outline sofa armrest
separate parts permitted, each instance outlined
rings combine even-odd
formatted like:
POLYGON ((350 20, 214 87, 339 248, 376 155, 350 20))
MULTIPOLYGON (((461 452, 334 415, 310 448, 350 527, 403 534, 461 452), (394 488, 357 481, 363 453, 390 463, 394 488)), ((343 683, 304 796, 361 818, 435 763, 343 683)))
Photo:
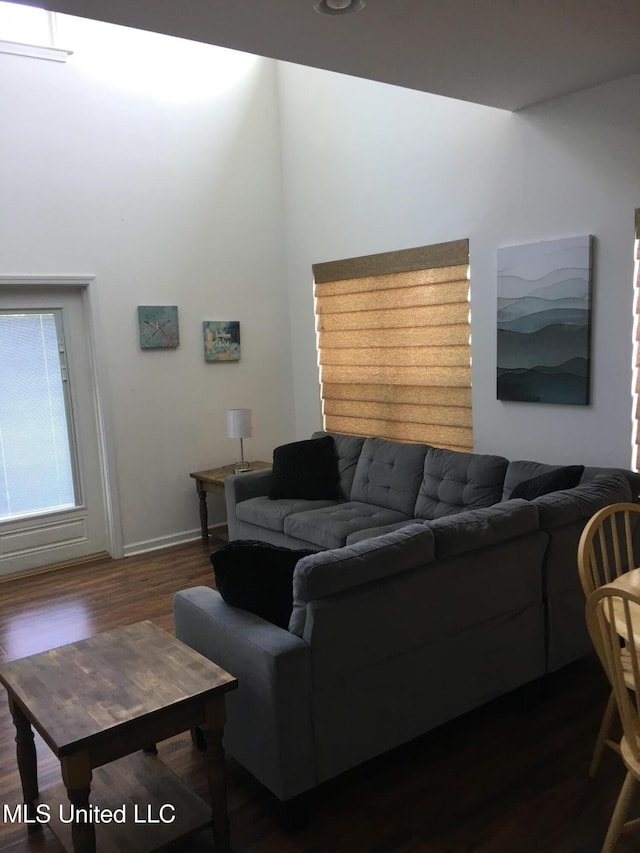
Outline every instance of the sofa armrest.
POLYGON ((246 611, 227 605, 216 590, 202 586, 182 590, 176 594, 173 602, 176 637, 238 678, 238 689, 226 697, 227 719, 224 735, 225 749, 283 801, 316 785, 316 773, 310 705, 311 683, 310 648, 302 639, 246 611))
POLYGON ((228 531, 230 539, 242 538, 238 529, 239 524, 236 511, 237 504, 255 497, 266 496, 270 493, 273 478, 271 469, 262 469, 228 476, 225 480, 225 498, 226 502, 228 531))
POLYGON ((225 480, 225 492, 228 506, 231 500, 233 505, 242 501, 255 497, 268 495, 272 484, 272 469, 262 469, 228 476, 225 480))

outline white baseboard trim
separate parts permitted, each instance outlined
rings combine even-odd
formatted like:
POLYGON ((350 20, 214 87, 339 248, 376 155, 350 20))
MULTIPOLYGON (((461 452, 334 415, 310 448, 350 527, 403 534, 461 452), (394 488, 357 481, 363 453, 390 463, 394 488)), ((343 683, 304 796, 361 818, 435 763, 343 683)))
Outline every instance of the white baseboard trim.
MULTIPOLYGON (((123 550, 123 557, 128 557, 135 556, 154 551, 195 541, 201 539, 201 529, 196 529, 134 543, 125 544, 123 550)), ((210 532, 226 527, 225 523, 214 524, 209 526, 210 532)))

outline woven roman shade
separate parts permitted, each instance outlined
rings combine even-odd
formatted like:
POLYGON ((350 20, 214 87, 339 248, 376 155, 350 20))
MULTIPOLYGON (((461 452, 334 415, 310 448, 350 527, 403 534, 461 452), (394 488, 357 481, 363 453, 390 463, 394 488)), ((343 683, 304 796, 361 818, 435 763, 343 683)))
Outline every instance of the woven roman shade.
POLYGON ((320 374, 325 429, 336 432, 424 443, 459 450, 472 450, 471 373, 468 260, 468 239, 435 245, 313 265, 320 374))
POLYGON ((635 214, 635 255, 634 278, 634 353, 633 394, 634 400, 633 419, 634 429, 633 466, 636 471, 640 469, 640 209, 636 209, 635 214))

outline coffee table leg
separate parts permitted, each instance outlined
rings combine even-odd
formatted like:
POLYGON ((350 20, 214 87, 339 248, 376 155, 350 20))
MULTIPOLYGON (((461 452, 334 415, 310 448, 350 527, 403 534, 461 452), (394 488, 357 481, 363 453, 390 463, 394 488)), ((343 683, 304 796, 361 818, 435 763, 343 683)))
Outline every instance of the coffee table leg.
POLYGON ((84 820, 90 815, 89 804, 90 785, 92 776, 90 762, 87 754, 82 752, 61 758, 62 775, 69 799, 74 811, 74 820, 72 824, 72 839, 74 853, 95 853, 96 849, 95 828, 92 819, 84 820))
POLYGON ((24 802, 27 807, 27 813, 30 818, 35 817, 34 806, 38 796, 37 759, 33 732, 30 722, 16 702, 10 696, 9 705, 16 731, 16 749, 17 761, 21 782, 24 802))
POLYGON ((230 853, 230 829, 227 802, 226 767, 222 742, 223 730, 226 717, 224 697, 218 697, 208 701, 206 709, 206 721, 202 729, 206 745, 206 754, 209 792, 211 801, 213 825, 213 833, 216 853, 230 853))

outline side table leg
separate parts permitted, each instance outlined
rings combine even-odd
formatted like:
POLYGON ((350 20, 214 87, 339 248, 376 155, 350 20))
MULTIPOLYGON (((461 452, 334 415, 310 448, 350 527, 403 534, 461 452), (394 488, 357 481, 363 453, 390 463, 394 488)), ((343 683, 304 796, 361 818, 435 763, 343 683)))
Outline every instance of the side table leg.
MULTIPOLYGON (((37 759, 33 732, 30 722, 16 702, 10 696, 9 705, 16 731, 16 750, 17 762, 20 776, 24 802, 27 807, 27 814, 29 818, 35 817, 35 801, 38 796, 37 759)), ((35 825, 30 824, 30 829, 35 825)))
POLYGON ((69 800, 73 808, 74 819, 72 825, 72 840, 74 853, 96 853, 95 827, 91 817, 89 803, 90 786, 92 775, 88 755, 84 753, 78 753, 64 757, 61 761, 63 781, 66 787, 69 800))
POLYGON ((206 710, 206 721, 202 729, 206 745, 206 754, 209 790, 211 802, 213 825, 213 833, 216 853, 231 853, 230 838, 230 828, 227 803, 226 768, 224 753, 222 743, 223 729, 226 718, 224 696, 209 700, 206 710))
POLYGON ((199 506, 201 529, 201 534, 203 543, 208 543, 209 539, 208 526, 207 493, 198 483, 199 506))

